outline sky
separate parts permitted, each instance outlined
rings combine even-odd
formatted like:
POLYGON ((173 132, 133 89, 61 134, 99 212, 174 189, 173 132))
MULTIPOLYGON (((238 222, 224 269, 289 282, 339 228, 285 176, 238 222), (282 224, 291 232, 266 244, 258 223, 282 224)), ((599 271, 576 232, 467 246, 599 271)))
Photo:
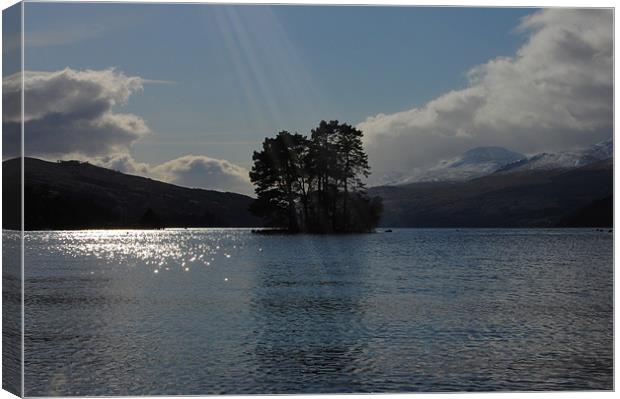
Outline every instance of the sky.
MULTIPOLYGON (((323 119, 351 123, 362 130, 373 173, 370 184, 395 172, 403 174, 453 157, 473 147, 497 145, 525 153, 562 150, 594 143, 612 137, 613 52, 612 13, 608 10, 583 10, 512 8, 466 8, 184 5, 25 3, 25 128, 26 154, 46 159, 83 159, 106 167, 189 186, 252 193, 247 174, 253 154, 264 138, 285 129, 306 134, 323 119)), ((4 93, 19 93, 19 78, 8 69, 2 72, 4 93)), ((14 131, 20 116, 9 109, 2 122, 7 132, 14 131)))

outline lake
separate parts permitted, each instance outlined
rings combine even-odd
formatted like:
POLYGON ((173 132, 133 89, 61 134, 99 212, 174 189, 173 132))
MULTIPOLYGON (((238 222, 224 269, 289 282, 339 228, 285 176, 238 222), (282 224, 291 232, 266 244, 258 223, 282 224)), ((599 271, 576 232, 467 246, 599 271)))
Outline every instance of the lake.
POLYGON ((245 229, 184 229, 157 231, 88 231, 26 232, 25 387, 28 396, 296 393, 581 390, 613 389, 613 233, 593 229, 396 229, 391 233, 332 236, 259 236, 245 229))

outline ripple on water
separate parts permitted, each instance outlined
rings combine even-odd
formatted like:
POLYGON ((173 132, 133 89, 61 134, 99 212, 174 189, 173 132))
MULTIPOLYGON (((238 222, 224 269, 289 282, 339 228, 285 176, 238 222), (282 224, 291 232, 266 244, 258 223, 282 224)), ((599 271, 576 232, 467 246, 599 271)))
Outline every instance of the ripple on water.
POLYGON ((189 229, 185 230, 32 232, 26 234, 26 394, 31 396, 80 395, 216 394, 361 392, 586 390, 613 389, 613 237, 590 230, 420 230, 394 229, 394 233, 331 237, 254 235, 245 229, 189 229))

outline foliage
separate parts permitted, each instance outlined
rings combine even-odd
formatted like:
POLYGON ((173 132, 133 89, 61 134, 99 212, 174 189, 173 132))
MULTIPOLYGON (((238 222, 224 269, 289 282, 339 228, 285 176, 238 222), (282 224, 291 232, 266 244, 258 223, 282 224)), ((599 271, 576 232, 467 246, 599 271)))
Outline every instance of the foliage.
POLYGON ((298 133, 280 132, 276 137, 264 139, 261 152, 254 152, 253 157, 254 164, 250 174, 250 179, 256 186, 257 199, 250 208, 253 213, 266 219, 267 223, 272 226, 286 226, 290 232, 337 233, 372 231, 377 224, 382 207, 380 198, 368 198, 363 180, 371 174, 368 159, 363 149, 362 132, 349 124, 340 124, 336 121, 321 121, 318 127, 312 130, 310 139, 298 133))

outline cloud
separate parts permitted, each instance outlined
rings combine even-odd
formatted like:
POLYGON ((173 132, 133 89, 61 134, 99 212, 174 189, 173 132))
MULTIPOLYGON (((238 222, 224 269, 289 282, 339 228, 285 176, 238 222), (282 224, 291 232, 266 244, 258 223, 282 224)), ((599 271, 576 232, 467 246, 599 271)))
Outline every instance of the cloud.
POLYGON ((150 174, 163 180, 184 186, 214 189, 221 191, 231 191, 249 195, 253 195, 253 188, 249 180, 249 173, 247 169, 226 160, 211 158, 206 156, 190 155, 181 157, 156 166, 151 169, 150 174))
POLYGON ((613 14, 611 10, 593 9, 584 10, 548 9, 524 17, 516 31, 528 35, 525 43, 513 57, 501 57, 471 69, 468 74, 469 82, 466 88, 449 92, 417 108, 388 115, 380 114, 368 118, 357 126, 365 132, 365 143, 376 180, 395 171, 406 172, 422 166, 453 157, 472 147, 492 145, 504 146, 520 152, 531 152, 562 149, 589 144, 611 137, 613 129, 613 14))
MULTIPOLYGON (((80 71, 67 68, 61 71, 44 72, 24 71, 24 134, 26 142, 25 154, 32 156, 46 156, 73 153, 94 156, 125 151, 138 139, 149 133, 149 128, 142 118, 133 114, 116 112, 113 107, 125 104, 132 94, 143 89, 144 78, 130 77, 114 69, 80 71)), ((5 151, 16 154, 18 150, 15 144, 19 142, 21 111, 21 103, 19 99, 21 91, 21 74, 17 73, 3 78, 3 127, 8 135, 6 142, 11 143, 5 151)))
MULTIPOLYGON (((126 153, 86 159, 91 163, 128 174, 140 175, 186 187, 235 192, 253 196, 254 191, 249 179, 249 170, 226 160, 217 159, 202 155, 187 155, 156 165, 136 161, 130 154, 126 153)), ((69 158, 76 159, 75 155, 69 158)))
MULTIPOLYGON (((24 76, 24 132, 26 144, 25 155, 51 159, 77 159, 126 173, 144 176, 184 186, 252 194, 253 190, 246 169, 229 161, 196 155, 188 155, 157 165, 136 161, 131 154, 131 145, 151 131, 145 120, 134 114, 117 112, 115 107, 124 105, 132 94, 142 90, 144 85, 150 83, 174 83, 128 76, 112 68, 103 70, 76 70, 67 68, 56 72, 41 72, 25 71, 24 76)), ((20 73, 3 78, 3 105, 4 155, 17 156, 19 152, 21 108, 20 96, 22 83, 20 73)))
POLYGON ((249 179, 249 171, 245 168, 226 160, 213 158, 203 155, 185 155, 160 164, 152 164, 136 161, 130 153, 115 153, 109 155, 93 157, 86 157, 80 154, 66 154, 60 159, 86 161, 92 164, 127 174, 142 176, 186 187, 239 193, 254 196, 254 189, 249 179))
MULTIPOLYGON (((147 163, 138 162, 128 153, 117 153, 113 154, 94 158, 85 159, 92 163, 106 168, 133 175, 150 176, 151 166, 147 163)), ((70 159, 75 159, 80 157, 73 156, 69 156, 70 159)))

